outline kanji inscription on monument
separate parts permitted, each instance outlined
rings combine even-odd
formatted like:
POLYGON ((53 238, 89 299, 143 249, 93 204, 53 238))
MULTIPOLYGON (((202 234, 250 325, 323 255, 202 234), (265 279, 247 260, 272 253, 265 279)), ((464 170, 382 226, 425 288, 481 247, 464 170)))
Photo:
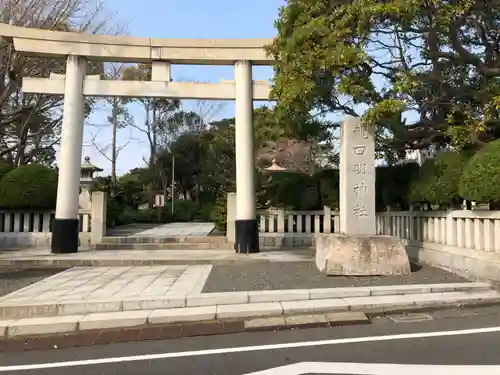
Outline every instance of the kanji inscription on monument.
POLYGON ((375 141, 373 131, 363 124, 359 118, 346 117, 341 124, 340 169, 340 232, 349 235, 376 235, 375 206, 375 141))

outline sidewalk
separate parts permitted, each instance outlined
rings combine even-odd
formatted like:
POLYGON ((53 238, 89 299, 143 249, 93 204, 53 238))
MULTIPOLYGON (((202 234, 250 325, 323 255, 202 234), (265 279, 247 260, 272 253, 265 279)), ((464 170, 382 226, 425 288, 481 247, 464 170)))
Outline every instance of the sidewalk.
POLYGON ((169 223, 160 225, 158 224, 130 224, 108 229, 108 236, 114 236, 149 237, 147 236, 156 237, 179 237, 208 236, 215 226, 213 223, 197 222, 190 222, 186 223, 169 223))
POLYGON ((97 250, 81 249, 78 253, 70 254, 51 254, 49 249, 29 248, 15 251, 0 251, 0 266, 17 266, 21 267, 46 266, 57 266, 64 267, 81 266, 86 267, 91 266, 95 267, 134 266, 186 265, 207 264, 231 265, 237 264, 274 262, 313 261, 315 252, 308 250, 274 251, 253 254, 238 254, 233 250, 170 250, 97 250))
POLYGON ((391 313, 500 303, 500 294, 488 284, 468 282, 445 271, 427 267, 415 268, 412 275, 396 278, 368 277, 324 277, 306 261, 263 265, 241 264, 237 266, 185 265, 118 267, 73 267, 0 298, 0 347, 26 349, 38 342, 66 345, 86 345, 85 337, 93 343, 99 343, 185 336, 267 329, 278 329, 308 326, 328 326, 358 323, 367 324, 371 316, 391 313), (297 275, 286 275, 287 270, 293 270, 297 275), (232 283, 234 291, 227 291, 232 283), (220 282, 223 278, 227 279, 224 285, 220 282), (61 335, 67 338, 62 343, 61 335), (247 284, 253 280, 255 285, 247 284), (214 287, 219 283, 220 289, 214 287))

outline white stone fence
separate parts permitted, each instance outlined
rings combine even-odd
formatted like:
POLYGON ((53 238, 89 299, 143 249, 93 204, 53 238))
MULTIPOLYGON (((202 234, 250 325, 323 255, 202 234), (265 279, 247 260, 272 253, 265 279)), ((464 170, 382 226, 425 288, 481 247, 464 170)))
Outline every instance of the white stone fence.
MULTIPOLYGON (((398 211, 377 213, 377 234, 391 235, 410 241, 432 242, 433 243, 485 251, 494 251, 500 253, 500 211, 483 211, 455 210, 453 211, 398 211)), ((339 212, 326 207, 322 211, 261 210, 257 212, 259 220, 259 229, 261 234, 298 234, 313 235, 317 233, 339 233, 339 212)))
POLYGON ((479 251, 500 253, 500 211, 451 210, 453 211, 410 211, 381 213, 377 215, 377 233, 396 236, 411 242, 425 242, 479 251))
POLYGON ((390 212, 379 214, 377 218, 377 229, 379 234, 393 235, 402 238, 410 258, 447 269, 467 278, 492 282, 495 286, 500 286, 500 211, 459 210, 451 211, 428 211, 390 212))
POLYGON ((259 227, 260 246, 264 248, 297 247, 312 246, 314 243, 314 235, 317 233, 334 233, 339 231, 339 216, 338 212, 332 211, 329 207, 325 207, 324 210, 312 211, 299 211, 274 209, 266 210, 258 210, 257 215, 259 227))
MULTIPOLYGON (((397 236, 409 243, 430 243, 486 252, 500 253, 500 211, 458 210, 451 211, 391 211, 376 214, 377 234, 397 236)), ((325 206, 324 210, 316 211, 263 210, 257 211, 261 241, 264 247, 297 246, 310 246, 314 244, 314 234, 319 233, 338 233, 340 228, 339 213, 325 206), (264 238, 280 238, 278 241, 264 238)))
MULTIPOLYGON (((470 279, 478 279, 492 282, 500 287, 500 211, 462 210, 445 211, 390 211, 376 214, 377 234, 395 236, 402 239, 410 257, 419 261, 448 269, 470 279)), ((296 247, 314 246, 314 234, 319 233, 338 233, 339 227, 339 213, 326 208, 322 211, 300 211, 268 210, 258 211, 260 227, 260 243, 263 248, 296 247)))
MULTIPOLYGON (((29 247, 34 246, 49 246, 51 237, 51 223, 55 214, 54 210, 22 210, 14 211, 0 210, 0 249, 23 246, 29 247)), ((80 242, 81 246, 87 246, 91 244, 100 242, 106 233, 106 195, 102 192, 93 192, 91 208, 79 209, 79 218, 80 242)))
POLYGON ((339 215, 337 211, 332 211, 329 207, 325 207, 324 210, 311 211, 278 210, 274 209, 257 211, 259 223, 259 229, 260 233, 304 233, 308 234, 321 233, 334 233, 339 227, 339 215))

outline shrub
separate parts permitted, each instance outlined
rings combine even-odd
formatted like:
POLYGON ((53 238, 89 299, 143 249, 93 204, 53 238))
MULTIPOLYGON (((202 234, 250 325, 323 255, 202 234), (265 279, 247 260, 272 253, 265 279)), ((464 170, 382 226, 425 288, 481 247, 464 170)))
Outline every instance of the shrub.
POLYGON ((0 180, 9 172, 13 169, 12 165, 4 161, 0 161, 0 180))
MULTIPOLYGON (((177 222, 188 222, 193 221, 198 218, 199 214, 199 207, 197 203, 193 201, 189 200, 176 200, 174 203, 174 212, 172 217, 172 221, 177 222)), ((164 210, 171 213, 171 203, 170 201, 165 204, 164 210)))
POLYGON ((0 206, 9 209, 51 209, 55 208, 57 195, 57 181, 58 179, 56 171, 40 164, 32 164, 19 167, 8 172, 0 181, 0 206))
POLYGON ((340 196, 339 187, 339 170, 328 169, 330 170, 324 170, 315 174, 314 177, 317 181, 319 188, 320 201, 321 205, 330 207, 336 210, 339 206, 339 200, 340 196))
POLYGON ((377 210, 384 210, 388 207, 391 207, 395 209, 407 210, 410 202, 410 191, 411 187, 415 182, 419 173, 419 165, 416 163, 404 163, 406 164, 387 166, 381 166, 376 168, 376 184, 375 189, 377 210))
POLYGON ((421 166, 417 175, 417 178, 411 183, 409 197, 411 202, 426 202, 433 193, 429 191, 431 188, 435 178, 434 176, 437 169, 434 160, 426 160, 421 166))
POLYGON ((275 207, 283 207, 294 210, 313 210, 319 208, 321 204, 320 199, 319 186, 318 179, 303 173, 287 172, 275 173, 268 176, 267 182, 263 189, 258 193, 261 201, 265 206, 269 201, 269 205, 275 207))
POLYGON ((215 209, 215 203, 213 202, 208 202, 204 204, 203 204, 198 211, 196 219, 201 221, 208 222, 213 222, 213 213, 215 209))
POLYGON ((170 211, 163 209, 157 209, 135 210, 128 208, 123 209, 125 210, 121 210, 116 219, 116 225, 123 225, 135 223, 154 223, 163 224, 167 223, 172 222, 172 217, 170 211))
POLYGON ((461 201, 459 189, 460 180, 464 166, 470 158, 471 152, 446 152, 441 154, 433 161, 426 161, 420 170, 417 178, 412 185, 410 196, 414 202, 428 202, 432 204, 445 205, 455 205, 461 201))
POLYGON ((459 187, 460 195, 467 199, 481 203, 492 202, 496 202, 500 201, 500 139, 489 143, 476 153, 464 167, 460 180, 459 187))
POLYGON ((121 206, 116 200, 112 198, 108 198, 107 203, 107 213, 106 218, 107 226, 112 227, 116 225, 122 225, 127 223, 121 223, 120 224, 119 219, 123 211, 121 206))
POLYGON ((227 196, 223 196, 217 200, 215 204, 213 209, 211 221, 213 221, 217 230, 226 231, 227 219, 227 196))
POLYGON ((144 210, 139 210, 134 212, 132 216, 132 221, 135 223, 158 223, 162 222, 161 217, 162 219, 162 212, 163 210, 160 211, 156 209, 148 209, 144 210))
POLYGON ((121 225, 125 225, 134 223, 134 222, 136 211, 126 208, 126 209, 120 212, 119 213, 116 218, 115 225, 119 226, 121 225))

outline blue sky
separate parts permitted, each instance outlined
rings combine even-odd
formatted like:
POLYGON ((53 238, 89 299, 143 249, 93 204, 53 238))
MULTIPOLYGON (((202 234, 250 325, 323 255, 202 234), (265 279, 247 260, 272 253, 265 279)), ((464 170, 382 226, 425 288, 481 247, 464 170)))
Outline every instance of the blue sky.
MULTIPOLYGON (((127 33, 132 36, 168 38, 267 38, 276 36, 273 22, 277 17, 278 8, 284 4, 284 0, 181 0, 107 0, 109 8, 114 8, 119 4, 117 19, 127 24, 127 33)), ((120 130, 118 145, 131 141, 121 153, 118 160, 118 173, 122 174, 135 167, 143 164, 143 158, 148 157, 148 148, 146 143, 141 142, 142 134, 133 128, 120 130)), ((233 79, 233 67, 178 66, 172 67, 172 76, 174 80, 210 82, 217 82, 221 79, 233 79)), ((90 156, 93 163, 104 169, 103 175, 109 174, 110 162, 98 152, 89 140, 97 138, 96 143, 103 149, 110 143, 110 126, 95 127, 86 126, 83 156, 90 156)), ((272 78, 272 67, 254 67, 254 80, 266 80, 272 78)), ((218 112, 217 117, 234 117, 234 102, 225 102, 223 108, 218 112)), ((105 125, 107 112, 99 109, 89 120, 90 123, 105 125)), ((135 106, 132 110, 137 125, 143 123, 143 113, 135 106)), ((185 102, 184 107, 193 107, 193 103, 185 102)))

